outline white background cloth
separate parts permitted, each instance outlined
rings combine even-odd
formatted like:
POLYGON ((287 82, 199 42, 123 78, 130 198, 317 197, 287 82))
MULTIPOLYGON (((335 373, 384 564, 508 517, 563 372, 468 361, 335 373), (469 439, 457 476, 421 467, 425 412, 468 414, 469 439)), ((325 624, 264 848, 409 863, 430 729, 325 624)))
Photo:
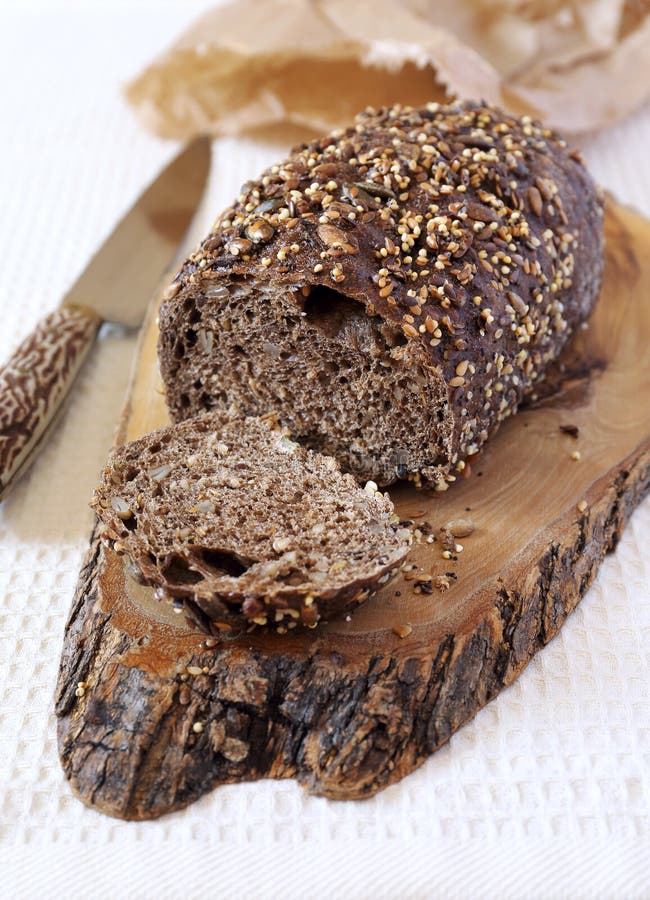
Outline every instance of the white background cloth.
MULTIPOLYGON (((535 658, 521 677, 410 777, 365 802, 332 802, 307 796, 293 781, 222 787, 185 811, 148 823, 122 823, 84 808, 71 794, 58 763, 52 702, 64 624, 92 521, 87 502, 109 447, 126 387, 135 338, 113 330, 84 370, 68 414, 36 466, 0 508, 0 897, 337 897, 356 898, 490 897, 650 897, 650 500, 637 510, 615 554, 607 559, 595 584, 555 640, 535 658)), ((119 86, 169 41, 206 2, 13 2, 0 0, 0 359, 58 299, 135 196, 177 149, 142 132, 121 100, 119 86)), ((625 123, 583 143, 595 175, 620 198, 650 215, 650 108, 625 123)), ((212 185, 194 235, 198 237, 241 184, 280 151, 248 141, 224 140, 215 145, 212 185)))

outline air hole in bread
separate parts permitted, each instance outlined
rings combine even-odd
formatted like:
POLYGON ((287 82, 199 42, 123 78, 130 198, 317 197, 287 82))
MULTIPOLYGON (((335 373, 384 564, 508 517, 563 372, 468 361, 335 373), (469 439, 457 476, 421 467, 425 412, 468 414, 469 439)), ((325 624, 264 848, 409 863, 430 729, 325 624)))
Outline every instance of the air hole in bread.
POLYGON ((212 570, 215 574, 222 575, 229 575, 233 577, 238 577, 245 573, 254 562, 245 560, 237 554, 227 550, 199 549, 197 547, 197 552, 206 566, 212 570))
POLYGON ((387 345, 391 349, 404 346, 409 342, 405 334, 388 323, 384 323, 378 329, 387 345))
POLYGON ((170 584, 195 584, 203 580, 203 575, 199 572, 191 569, 188 560, 182 557, 175 555, 171 555, 166 563, 163 567, 164 576, 170 584))
POLYGON ((311 326, 319 329, 322 333, 331 338, 336 337, 347 324, 357 319, 365 318, 363 307, 357 302, 326 286, 317 285, 312 288, 304 303, 304 311, 311 326))

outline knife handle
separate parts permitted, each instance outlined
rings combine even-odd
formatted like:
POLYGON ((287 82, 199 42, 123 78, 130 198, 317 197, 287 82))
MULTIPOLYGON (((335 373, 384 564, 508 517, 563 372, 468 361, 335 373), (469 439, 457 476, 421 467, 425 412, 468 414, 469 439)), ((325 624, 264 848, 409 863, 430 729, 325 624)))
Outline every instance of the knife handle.
POLYGON ((0 372, 0 499, 31 464, 39 451, 95 339, 101 320, 91 309, 75 305, 63 305, 41 320, 33 331, 20 345, 0 372))

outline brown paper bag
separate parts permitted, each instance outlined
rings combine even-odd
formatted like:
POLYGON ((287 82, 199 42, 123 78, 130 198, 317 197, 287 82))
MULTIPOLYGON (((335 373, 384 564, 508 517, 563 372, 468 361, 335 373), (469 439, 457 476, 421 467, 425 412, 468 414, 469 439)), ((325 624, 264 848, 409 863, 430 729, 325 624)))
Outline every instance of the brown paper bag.
POLYGON ((650 0, 576 0, 569 4, 543 0, 263 0, 239 0, 209 11, 127 87, 126 96, 147 128, 166 138, 187 138, 197 133, 234 134, 291 126, 302 136, 347 124, 360 108, 398 103, 421 105, 429 101, 468 97, 482 99, 519 113, 527 112, 567 132, 580 132, 604 126, 632 111, 650 96, 650 0))

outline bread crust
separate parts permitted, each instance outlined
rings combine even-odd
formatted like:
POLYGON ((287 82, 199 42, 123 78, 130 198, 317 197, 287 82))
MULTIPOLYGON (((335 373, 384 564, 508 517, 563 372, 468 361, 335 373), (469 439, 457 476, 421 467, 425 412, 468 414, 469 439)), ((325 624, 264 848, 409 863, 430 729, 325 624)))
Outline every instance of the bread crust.
MULTIPOLYGON (((188 310, 220 307, 219 288, 247 281, 282 293, 320 284, 362 304, 367 314, 393 324, 407 339, 406 366, 425 366, 433 383, 445 386, 447 409, 440 427, 446 458, 428 461, 406 475, 416 483, 445 489, 505 418, 513 413, 596 304, 603 268, 602 197, 578 154, 570 151, 562 138, 526 117, 517 118, 475 102, 446 106, 434 104, 419 110, 399 107, 361 113, 352 127, 295 149, 288 158, 244 186, 235 204, 223 212, 211 233, 188 259, 170 286, 160 314, 160 365, 172 417, 177 421, 205 409, 200 390, 192 388, 198 375, 219 366, 219 360, 194 354, 183 342, 189 327, 188 310)), ((427 389, 412 401, 427 406, 427 389)), ((281 401, 274 408, 283 417, 281 401)))

